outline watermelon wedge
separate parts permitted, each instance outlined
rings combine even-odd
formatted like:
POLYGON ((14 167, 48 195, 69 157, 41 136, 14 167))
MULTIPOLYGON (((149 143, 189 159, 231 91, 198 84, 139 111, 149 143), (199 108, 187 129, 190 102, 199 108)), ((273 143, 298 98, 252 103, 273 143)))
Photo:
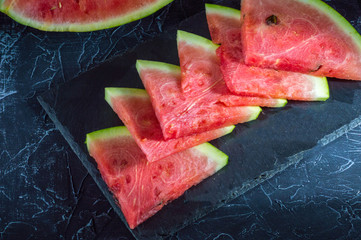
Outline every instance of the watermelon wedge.
POLYGON ((274 107, 282 107, 288 102, 284 99, 274 99, 267 97, 263 97, 239 95, 235 95, 229 91, 223 79, 219 60, 216 54, 216 51, 219 46, 213 43, 209 40, 200 36, 194 34, 179 30, 177 34, 177 38, 178 52, 182 77, 181 83, 183 92, 187 98, 196 96, 201 97, 208 102, 210 101, 221 102, 229 106, 233 104, 238 104, 233 106, 251 106, 274 107))
POLYGON ((124 127, 116 127, 102 130, 87 134, 86 141, 87 147, 90 154, 96 161, 102 177, 117 200, 128 224, 131 229, 133 229, 160 210, 164 205, 180 196, 188 189, 219 170, 227 164, 228 160, 228 156, 210 144, 206 143, 200 145, 178 153, 156 162, 150 163, 147 161, 145 156, 133 139, 129 131, 124 127))
POLYGON ((160 62, 142 60, 138 60, 136 66, 141 79, 150 97, 152 104, 161 127, 165 139, 177 138, 212 130, 239 123, 250 121, 257 118, 261 110, 258 106, 246 106, 228 107, 221 103, 207 100, 201 96, 187 97, 184 96, 181 88, 181 72, 178 66, 160 62))
POLYGON ((0 11, 6 14, 18 22, 41 30, 50 31, 74 31, 78 32, 93 31, 122 25, 139 19, 148 16, 174 0, 109 0, 105 1, 89 0, 0 0, 0 11))
POLYGON ((241 28, 240 11, 235 9, 211 4, 206 4, 206 15, 212 40, 223 45, 216 50, 221 62, 221 68, 225 82, 229 90, 236 94, 246 94, 266 97, 279 98, 285 98, 289 100, 318 101, 323 101, 329 98, 329 93, 328 84, 326 78, 304 74, 284 71, 277 71, 270 69, 264 69, 256 67, 251 67, 244 64, 243 53, 241 46, 241 28))
POLYGON ((361 37, 348 21, 327 4, 319 0, 242 0, 242 15, 243 19, 242 32, 242 45, 244 50, 245 62, 248 65, 271 68, 282 70, 299 72, 322 76, 332 77, 344 79, 361 80, 361 37))
POLYGON ((237 29, 241 29, 241 14, 239 10, 232 8, 214 4, 209 4, 205 4, 206 15, 207 21, 208 26, 211 37, 213 43, 217 44, 221 44, 225 41, 226 33, 230 30, 237 29))
POLYGON ((144 89, 124 88, 105 88, 105 99, 123 122, 132 135, 137 144, 146 156, 148 161, 153 162, 161 159, 170 155, 203 143, 215 139, 232 132, 235 126, 234 125, 227 127, 213 130, 180 138, 165 140, 162 133, 159 123, 156 117, 148 94, 144 89))

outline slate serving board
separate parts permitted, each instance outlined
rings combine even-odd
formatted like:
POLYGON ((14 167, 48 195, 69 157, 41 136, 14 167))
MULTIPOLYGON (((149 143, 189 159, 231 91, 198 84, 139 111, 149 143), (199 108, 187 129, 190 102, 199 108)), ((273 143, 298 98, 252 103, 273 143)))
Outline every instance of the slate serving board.
MULTIPOLYGON (((306 152, 326 144, 360 123, 361 109, 361 82, 330 79, 329 83, 331 96, 326 102, 291 102, 285 107, 281 109, 264 109, 259 118, 255 121, 237 126, 233 133, 222 138, 212 141, 213 144, 229 155, 229 164, 221 171, 188 191, 181 197, 165 207, 157 214, 135 229, 131 231, 137 239, 157 239, 171 234, 241 194, 301 159, 306 152)), ((108 127, 123 125, 104 99, 104 87, 134 87, 143 88, 134 66, 136 59, 158 60, 174 64, 178 63, 176 44, 176 28, 147 42, 143 43, 125 54, 114 58, 83 74, 67 83, 55 86, 37 98, 40 103, 54 122, 120 217, 124 222, 124 217, 102 179, 94 161, 88 154, 84 142, 86 133, 108 127)), ((204 36, 209 37, 204 12, 184 21, 178 28, 204 36)), ((359 16, 361 10, 357 8, 359 16)))

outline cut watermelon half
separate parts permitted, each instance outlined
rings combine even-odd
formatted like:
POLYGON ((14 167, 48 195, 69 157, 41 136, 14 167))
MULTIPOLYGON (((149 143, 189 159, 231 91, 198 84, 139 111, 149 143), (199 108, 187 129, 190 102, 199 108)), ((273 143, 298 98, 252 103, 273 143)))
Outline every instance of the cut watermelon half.
POLYGON ((147 161, 144 154, 133 139, 129 131, 124 127, 116 127, 102 130, 87 134, 86 141, 89 153, 96 161, 102 177, 117 200, 128 224, 131 229, 133 229, 160 210, 164 205, 180 196, 188 189, 219 170, 227 164, 228 160, 228 156, 210 144, 206 143, 200 145, 178 153, 156 162, 151 163, 147 161))
POLYGON ((349 22, 327 4, 319 0, 242 0, 242 15, 243 19, 242 32, 242 45, 244 50, 245 62, 248 65, 271 68, 282 70, 300 72, 320 76, 324 76, 345 79, 361 80, 361 37, 349 22))
POLYGON ((114 27, 140 19, 154 13, 174 0, 109 0, 105 1, 89 0, 10 0, 2 0, 0 3, 0 10, 18 22, 41 30, 50 31, 75 31, 77 32, 92 31, 114 27))
POLYGON ((208 101, 200 96, 189 97, 185 97, 182 92, 181 85, 181 74, 180 67, 170 64, 159 62, 142 60, 138 60, 136 66, 141 79, 150 97, 152 104, 161 127, 165 139, 177 138, 212 130, 239 123, 250 121, 257 118, 262 108, 254 106, 246 106, 228 107, 221 103, 212 101, 208 101))
POLYGON ((241 46, 240 11, 235 9, 211 4, 206 4, 206 14, 210 32, 212 37, 212 40, 222 44, 222 46, 216 50, 221 62, 221 68, 225 82, 230 91, 236 94, 248 94, 266 97, 281 98, 285 98, 289 100, 318 101, 323 101, 329 98, 329 92, 327 79, 323 77, 318 77, 310 75, 284 71, 278 71, 270 69, 264 69, 245 65, 241 46), (213 40, 213 36, 215 36, 215 40, 213 40))
POLYGON ((159 123, 156 117, 148 94, 144 89, 124 88, 105 88, 105 99, 123 122, 132 135, 138 145, 145 154, 148 161, 153 162, 161 159, 175 153, 212 140, 232 132, 235 126, 234 125, 227 127, 180 138, 165 140, 162 133, 159 123))
POLYGON ((273 99, 269 97, 246 96, 244 95, 235 95, 229 91, 224 81, 220 67, 220 63, 216 53, 216 51, 219 46, 207 39, 197 35, 183 31, 178 31, 177 38, 178 52, 182 77, 181 83, 183 92, 187 98, 191 98, 194 96, 201 97, 206 101, 221 102, 229 106, 235 104, 234 106, 251 106, 274 107, 282 107, 288 102, 284 99, 273 99))

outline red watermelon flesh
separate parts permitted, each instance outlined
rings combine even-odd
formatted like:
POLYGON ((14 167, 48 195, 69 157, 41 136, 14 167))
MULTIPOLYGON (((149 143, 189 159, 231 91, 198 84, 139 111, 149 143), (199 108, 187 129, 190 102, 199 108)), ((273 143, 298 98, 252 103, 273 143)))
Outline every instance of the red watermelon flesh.
POLYGON ((242 45, 244 50, 245 62, 248 65, 271 68, 282 70, 299 72, 322 76, 332 77, 346 79, 361 80, 361 37, 351 24, 332 8, 320 0, 242 0, 242 12, 243 21, 242 30, 242 45))
POLYGON ((221 44, 225 41, 224 39, 228 30, 237 29, 241 29, 241 23, 240 19, 241 19, 240 11, 232 8, 227 7, 214 4, 205 4, 207 22, 212 41, 213 43, 217 44, 221 44))
POLYGON ((184 96, 181 87, 181 75, 180 68, 174 65, 152 61, 138 60, 136 66, 141 79, 150 97, 152 104, 161 127, 165 139, 177 138, 212 130, 239 123, 250 121, 257 118, 261 110, 258 106, 246 106, 228 107, 221 103, 213 101, 207 101, 207 98, 200 96, 195 96, 192 98, 184 96))
POLYGON ((159 123, 156 117, 148 94, 144 89, 124 88, 105 88, 105 98, 112 108, 123 122, 132 135, 138 145, 146 156, 148 161, 153 162, 161 159, 175 153, 203 143, 220 137, 229 133, 234 129, 234 125, 227 127, 213 130, 180 138, 165 140, 162 133, 159 123))
POLYGON ((329 91, 327 79, 323 77, 319 77, 306 74, 283 71, 278 71, 271 69, 266 69, 255 67, 245 65, 242 56, 242 51, 238 44, 240 41, 240 29, 236 29, 232 31, 228 31, 227 35, 230 39, 236 36, 238 40, 233 40, 232 43, 228 42, 222 45, 217 51, 219 57, 221 62, 221 68, 226 84, 230 91, 239 94, 253 94, 259 96, 278 98, 284 98, 290 100, 315 101, 326 101, 329 97, 329 91))
POLYGON ((87 134, 86 141, 89 153, 96 161, 102 177, 117 200, 128 224, 131 229, 133 229, 160 210, 166 204, 182 195, 187 189, 213 174, 227 164, 228 156, 210 144, 206 143, 172 155, 159 161, 151 163, 147 161, 144 154, 133 139, 129 131, 124 127, 116 127, 102 130, 87 134))
POLYGON ((236 95, 230 92, 226 85, 221 72, 219 59, 216 54, 216 50, 219 46, 207 39, 184 31, 178 31, 177 37, 178 51, 182 76, 181 85, 182 83, 182 91, 187 98, 191 98, 195 96, 200 97, 207 101, 221 102, 229 106, 232 104, 238 104, 232 106, 252 106, 275 107, 282 107, 288 102, 283 99, 273 99, 269 97, 263 97, 240 95, 236 95))
POLYGON ((241 44, 240 11, 235 9, 211 4, 206 4, 206 11, 207 21, 209 24, 209 29, 212 36, 216 35, 216 41, 223 45, 216 51, 222 64, 220 64, 224 79, 229 90, 236 94, 246 94, 266 97, 281 98, 285 98, 289 100, 304 100, 308 101, 315 100, 326 100, 329 96, 327 80, 324 78, 298 73, 274 70, 248 66, 244 64, 243 54, 241 44), (222 39, 219 39, 218 35, 222 36, 222 39))
POLYGON ((105 1, 93 0, 2 0, 0 3, 0 10, 22 24, 31 26, 42 30, 51 31, 92 31, 116 26, 136 20, 149 15, 168 4, 174 0, 109 0, 105 1))
POLYGON ((252 96, 246 97, 241 97, 237 95, 231 94, 233 95, 224 95, 219 97, 219 102, 229 107, 239 106, 243 106, 246 104, 249 106, 258 106, 256 105, 263 106, 278 107, 282 107, 287 103, 286 101, 282 99, 257 97, 250 97, 252 96))

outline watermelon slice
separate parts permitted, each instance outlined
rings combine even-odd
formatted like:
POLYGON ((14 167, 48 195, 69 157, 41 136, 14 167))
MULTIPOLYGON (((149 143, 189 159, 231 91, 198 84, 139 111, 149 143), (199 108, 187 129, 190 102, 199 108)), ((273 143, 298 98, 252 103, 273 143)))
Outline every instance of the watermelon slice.
POLYGON ((170 201, 179 197, 188 189, 219 170, 227 164, 228 160, 228 156, 210 144, 206 143, 200 145, 178 153, 156 162, 150 163, 147 161, 145 156, 133 139, 129 131, 124 127, 116 127, 102 130, 87 134, 86 141, 89 153, 96 161, 102 177, 117 200, 130 228, 133 229, 160 210, 165 205, 170 201))
POLYGON ((219 5, 213 4, 205 4, 206 15, 207 21, 208 26, 211 37, 213 43, 217 44, 221 44, 225 41, 226 33, 230 30, 237 29, 241 29, 241 24, 240 17, 241 19, 240 11, 236 9, 219 5))
POLYGON ((219 46, 207 39, 197 35, 183 31, 178 31, 177 36, 178 52, 182 76, 181 84, 183 93, 188 97, 200 96, 207 101, 211 101, 222 102, 227 105, 238 104, 238 106, 252 106, 275 107, 282 107, 288 102, 284 99, 263 98, 251 96, 237 95, 232 94, 228 89, 223 78, 221 70, 219 66, 220 64, 216 51, 219 46))
POLYGON ((221 68, 225 82, 230 91, 236 94, 248 94, 267 97, 280 98, 285 98, 289 100, 323 101, 329 98, 328 84, 326 78, 291 72, 281 71, 277 71, 270 69, 264 69, 256 67, 250 67, 244 64, 243 55, 241 45, 241 31, 240 11, 235 9, 211 4, 206 4, 206 15, 212 40, 222 44, 217 53, 221 61, 221 68))
POLYGON ((341 15, 325 3, 319 0, 242 0, 242 15, 243 19, 242 32, 242 45, 244 50, 245 60, 245 64, 251 65, 289 71, 307 73, 319 76, 326 76, 344 79, 361 80, 361 37, 348 21, 344 19, 341 15))
POLYGON ((91 31, 114 27, 134 21, 147 16, 155 12, 174 0, 109 0, 105 1, 89 0, 0 0, 0 11, 1 11, 20 23, 26 25, 42 30, 51 31, 74 31, 78 32, 91 31))
POLYGON ((221 103, 213 101, 209 101, 201 96, 185 97, 182 92, 181 85, 181 72, 178 66, 165 63, 150 61, 138 60, 136 66, 141 79, 149 95, 157 117, 161 126, 164 138, 167 139, 178 138, 235 124, 253 120, 257 118, 261 110, 258 106, 246 106, 228 107, 221 103))
POLYGON ((159 123, 156 117, 148 94, 144 89, 120 88, 105 88, 105 98, 106 100, 117 114, 131 133, 136 142, 146 156, 148 161, 152 162, 163 158, 175 153, 192 147, 217 138, 232 132, 235 126, 234 125, 227 127, 197 134, 181 138, 165 140, 162 133, 159 123))

